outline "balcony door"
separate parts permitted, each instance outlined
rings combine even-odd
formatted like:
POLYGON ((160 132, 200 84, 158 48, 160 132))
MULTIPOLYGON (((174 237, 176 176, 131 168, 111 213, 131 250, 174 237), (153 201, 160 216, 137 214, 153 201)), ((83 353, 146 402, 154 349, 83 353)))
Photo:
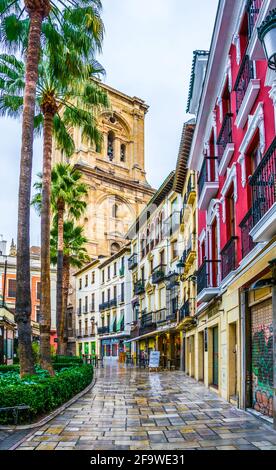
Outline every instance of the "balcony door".
POLYGON ((218 387, 219 379, 219 359, 218 340, 218 327, 214 327, 213 330, 213 385, 216 387, 218 387))
POLYGON ((212 255, 211 259, 215 262, 211 263, 209 268, 211 272, 210 286, 215 287, 217 286, 218 270, 218 263, 216 262, 218 258, 218 247, 217 226, 217 219, 215 218, 211 228, 211 234, 212 240, 211 238, 212 250, 212 255))

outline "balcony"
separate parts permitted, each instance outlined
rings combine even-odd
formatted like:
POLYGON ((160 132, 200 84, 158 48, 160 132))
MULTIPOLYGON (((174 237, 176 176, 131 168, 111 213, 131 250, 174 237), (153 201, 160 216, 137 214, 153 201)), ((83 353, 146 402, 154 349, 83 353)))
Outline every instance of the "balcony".
POLYGON ((174 211, 164 222, 164 236, 167 237, 171 237, 176 232, 179 227, 180 223, 180 211, 174 211))
POLYGON ((166 273, 166 265, 161 264, 154 269, 152 273, 152 284, 157 284, 163 281, 164 281, 166 273))
POLYGON ((115 298, 113 299, 109 302, 110 308, 113 308, 117 306, 117 299, 115 298))
POLYGON ((275 138, 250 180, 250 184, 252 189, 252 203, 253 227, 250 232, 253 242, 268 241, 276 234, 276 136, 275 138))
POLYGON ((145 291, 145 284, 143 280, 141 280, 137 281, 134 285, 134 294, 136 295, 140 295, 144 293, 145 291))
POLYGON ((190 319, 194 314, 194 305, 195 299, 187 299, 180 309, 179 314, 179 321, 183 322, 182 321, 188 318, 190 319))
POLYGON ((153 312, 147 313, 145 312, 147 311, 143 311, 141 316, 140 323, 140 334, 144 334, 148 332, 154 331, 156 328, 156 323, 153 312))
POLYGON ((216 175, 216 163, 217 157, 205 157, 199 177, 198 181, 199 203, 199 209, 203 210, 207 210, 211 199, 215 197, 218 191, 219 187, 219 183, 218 179, 216 175))
POLYGON ((99 310, 100 312, 110 308, 110 301, 106 301, 108 302, 104 302, 99 305, 99 310))
POLYGON ((138 266, 138 256, 135 252, 128 260, 128 268, 130 271, 134 269, 138 266))
POLYGON ((179 275, 175 272, 170 272, 166 277, 166 289, 168 290, 172 290, 179 286, 179 275))
POLYGON ((218 284, 218 266, 220 262, 219 260, 205 260, 202 264, 198 270, 197 275, 197 302, 206 302, 210 300, 218 294, 220 290, 218 284))
POLYGON ((232 236, 226 244, 224 248, 223 248, 221 252, 222 274, 222 279, 226 278, 228 274, 229 274, 237 268, 237 243, 238 237, 234 236, 232 236))
POLYGON ((248 55, 245 55, 241 64, 240 68, 234 88, 236 95, 236 110, 237 114, 235 123, 238 128, 243 128, 245 125, 249 114, 253 106, 259 92, 260 86, 260 80, 256 79, 255 78, 253 61, 249 59, 248 55))
POLYGON ((195 234, 191 234, 187 243, 186 249, 184 250, 182 258, 183 263, 187 265, 192 265, 196 257, 196 238, 195 234))
POLYGON ((246 215, 240 224, 241 233, 242 253, 242 258, 245 258, 253 249, 256 244, 254 243, 250 233, 253 227, 253 219, 252 208, 251 208, 246 215))
POLYGON ((167 312, 166 307, 155 312, 155 317, 157 325, 158 324, 165 323, 167 320, 167 312))
POLYGON ((195 174, 191 174, 189 178, 187 187, 186 196, 187 194, 186 204, 193 204, 194 201, 196 197, 196 181, 195 174))
POLYGON ((98 327, 98 334, 101 335, 109 334, 110 333, 110 329, 109 326, 106 326, 102 327, 98 327))
POLYGON ((224 175, 234 152, 234 146, 232 132, 232 121, 233 113, 227 113, 224 118, 219 135, 217 140, 219 168, 218 169, 219 175, 224 175))

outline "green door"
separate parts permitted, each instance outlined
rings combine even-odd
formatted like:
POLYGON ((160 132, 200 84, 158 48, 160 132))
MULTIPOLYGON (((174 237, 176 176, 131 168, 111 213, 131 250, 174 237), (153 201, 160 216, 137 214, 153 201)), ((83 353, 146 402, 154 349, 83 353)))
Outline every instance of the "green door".
POLYGON ((219 364, 218 345, 218 327, 214 327, 216 328, 213 328, 213 385, 217 386, 218 388, 219 376, 219 364))
POLYGON ((91 355, 94 356, 96 355, 96 344, 95 342, 91 342, 91 355))

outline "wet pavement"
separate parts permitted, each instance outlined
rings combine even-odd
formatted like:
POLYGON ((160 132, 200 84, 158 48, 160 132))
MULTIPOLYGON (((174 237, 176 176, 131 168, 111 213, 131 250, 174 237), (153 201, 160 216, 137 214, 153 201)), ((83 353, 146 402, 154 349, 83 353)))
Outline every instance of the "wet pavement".
POLYGON ((234 407, 203 386, 180 371, 162 372, 152 372, 110 363, 96 372, 97 381, 94 388, 46 425, 38 429, 17 448, 21 450, 103 450, 174 450, 178 449, 219 450, 251 449, 276 450, 276 433, 269 425, 249 414, 234 407))

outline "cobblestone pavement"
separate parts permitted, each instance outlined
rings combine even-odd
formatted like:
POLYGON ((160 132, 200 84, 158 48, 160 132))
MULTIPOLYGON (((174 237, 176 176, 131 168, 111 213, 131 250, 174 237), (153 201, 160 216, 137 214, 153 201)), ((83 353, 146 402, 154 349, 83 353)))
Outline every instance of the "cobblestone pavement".
POLYGON ((156 373, 118 365, 109 365, 97 372, 97 381, 95 387, 52 421, 38 430, 17 448, 21 450, 58 450, 62 449, 83 450, 99 450, 103 449, 116 450, 140 450, 211 449, 232 450, 236 449, 269 450, 276 450, 276 434, 271 427, 260 420, 232 406, 194 380, 185 376, 183 372, 176 371, 156 373))

